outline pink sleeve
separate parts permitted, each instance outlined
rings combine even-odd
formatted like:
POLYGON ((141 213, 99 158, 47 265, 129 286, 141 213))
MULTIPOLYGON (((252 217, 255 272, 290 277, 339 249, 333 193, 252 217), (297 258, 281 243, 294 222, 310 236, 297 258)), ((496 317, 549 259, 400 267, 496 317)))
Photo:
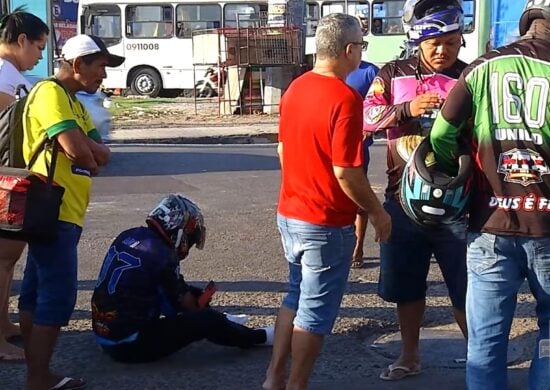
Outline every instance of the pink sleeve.
POLYGON ((391 63, 383 67, 376 78, 372 82, 363 104, 363 133, 371 133, 381 131, 399 126, 399 116, 402 116, 403 104, 394 105, 393 101, 391 81, 392 74, 391 67, 391 63))

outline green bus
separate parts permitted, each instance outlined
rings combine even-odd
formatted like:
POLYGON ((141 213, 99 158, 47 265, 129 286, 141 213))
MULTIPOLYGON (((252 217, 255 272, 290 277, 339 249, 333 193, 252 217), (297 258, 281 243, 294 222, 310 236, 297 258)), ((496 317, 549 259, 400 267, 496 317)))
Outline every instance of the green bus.
MULTIPOLYGON (((317 1, 307 0, 306 7, 306 54, 308 63, 313 64, 315 49, 315 30, 320 18, 331 13, 345 13, 356 16, 361 22, 364 34, 364 40, 369 42, 368 51, 362 56, 368 61, 380 66, 400 55, 406 37, 404 33, 401 20, 405 0, 381 0, 317 1)), ((463 0, 464 20, 465 28, 464 33, 465 47, 461 49, 460 58, 468 63, 485 53, 490 37, 490 0, 463 0)))

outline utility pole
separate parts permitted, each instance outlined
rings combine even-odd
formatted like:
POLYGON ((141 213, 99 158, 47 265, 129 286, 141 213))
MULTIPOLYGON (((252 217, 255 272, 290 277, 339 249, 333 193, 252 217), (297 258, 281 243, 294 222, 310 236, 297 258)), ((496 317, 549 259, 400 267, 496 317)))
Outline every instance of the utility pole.
POLYGON ((3 15, 9 12, 9 4, 8 0, 1 0, 0 3, 0 15, 3 15))
POLYGON ((264 113, 272 114, 276 114, 280 111, 278 105, 284 91, 288 86, 292 80, 296 66, 294 65, 300 65, 304 62, 305 54, 305 24, 306 0, 268 0, 268 27, 277 27, 296 28, 300 30, 299 38, 300 51, 298 64, 276 67, 271 67, 266 69, 266 84, 264 92, 264 113))

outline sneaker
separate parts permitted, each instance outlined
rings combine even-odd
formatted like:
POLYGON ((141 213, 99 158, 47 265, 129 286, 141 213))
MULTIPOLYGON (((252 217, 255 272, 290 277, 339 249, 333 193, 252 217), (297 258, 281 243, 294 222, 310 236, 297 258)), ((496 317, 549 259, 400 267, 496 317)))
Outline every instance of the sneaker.
POLYGON ((274 341, 274 326, 267 326, 269 327, 259 328, 266 332, 266 341, 261 345, 268 346, 272 346, 274 341))
POLYGON ((238 324, 244 326, 248 323, 249 319, 249 315, 245 314, 234 314, 224 313, 224 314, 228 320, 238 324))

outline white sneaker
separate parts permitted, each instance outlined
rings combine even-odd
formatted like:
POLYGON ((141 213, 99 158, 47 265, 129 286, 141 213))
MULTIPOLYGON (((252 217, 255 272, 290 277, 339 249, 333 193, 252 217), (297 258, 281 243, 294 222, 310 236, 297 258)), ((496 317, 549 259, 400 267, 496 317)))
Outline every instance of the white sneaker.
POLYGON ((224 314, 228 320, 241 325, 245 326, 248 322, 250 317, 246 314, 234 314, 224 313, 224 314))
POLYGON ((259 328, 266 332, 266 341, 261 345, 268 346, 272 346, 274 341, 274 326, 267 326, 269 327, 259 328))

